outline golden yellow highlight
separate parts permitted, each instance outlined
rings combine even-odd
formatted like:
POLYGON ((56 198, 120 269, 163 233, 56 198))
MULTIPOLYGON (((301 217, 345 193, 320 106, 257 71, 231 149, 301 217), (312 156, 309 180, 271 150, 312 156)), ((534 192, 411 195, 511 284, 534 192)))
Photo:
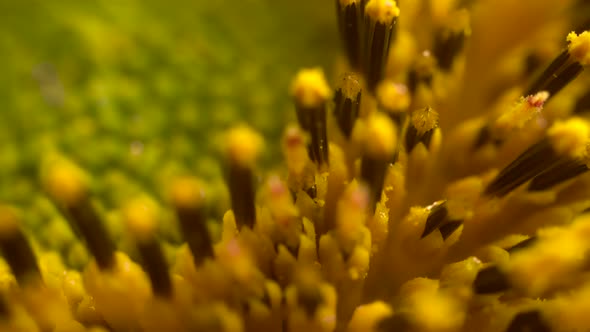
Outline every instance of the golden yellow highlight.
POLYGON ((502 114, 494 123, 494 129, 498 131, 498 135, 502 136, 515 130, 521 129, 532 119, 541 112, 545 103, 549 97, 549 92, 544 91, 525 97, 521 97, 519 101, 508 111, 502 114))
POLYGON ((331 97, 332 93, 330 88, 326 80, 322 69, 318 68, 314 68, 312 69, 305 69, 300 71, 292 82, 291 88, 291 92, 297 103, 303 107, 311 109, 319 106, 327 101, 331 97))
POLYGON ((384 157, 391 156, 394 152, 397 145, 397 129, 391 120, 385 115, 379 113, 375 113, 368 117, 366 123, 364 135, 364 148, 369 155, 376 157, 384 157))
POLYGON ((147 197, 140 197, 130 200, 123 209, 123 216, 129 231, 138 241, 146 241, 151 239, 155 236, 155 232, 160 218, 160 210, 156 202, 147 197))
POLYGON ((400 15, 400 10, 395 0, 370 0, 367 4, 365 8, 365 15, 378 22, 384 24, 389 24, 396 18, 400 15))
POLYGON ((173 204, 177 207, 187 209, 200 207, 204 202, 204 187, 199 179, 192 177, 186 176, 173 179, 170 189, 170 198, 173 204))
POLYGON ((590 65, 590 31, 585 31, 578 35, 574 31, 567 35, 567 41, 569 42, 568 49, 571 56, 584 67, 590 65))
POLYGON ((547 134, 551 141, 553 147, 557 153, 574 158, 582 158, 585 156, 588 143, 590 139, 590 127, 587 121, 580 118, 572 118, 565 121, 558 121, 548 130, 547 134))
POLYGON ((87 197, 88 193, 88 185, 82 170, 72 163, 64 159, 60 159, 50 161, 43 169, 42 180, 44 188, 51 197, 60 204, 67 206, 72 206, 77 204, 87 197))
POLYGON ((411 99, 408 89, 405 85, 386 80, 379 84, 377 91, 377 97, 379 104, 383 107, 385 111, 390 112, 405 112, 410 105, 411 99))
POLYGON ((238 126, 229 130, 226 135, 226 152, 229 160, 241 166, 249 168, 253 166, 264 146, 263 138, 253 130, 245 126, 238 126))

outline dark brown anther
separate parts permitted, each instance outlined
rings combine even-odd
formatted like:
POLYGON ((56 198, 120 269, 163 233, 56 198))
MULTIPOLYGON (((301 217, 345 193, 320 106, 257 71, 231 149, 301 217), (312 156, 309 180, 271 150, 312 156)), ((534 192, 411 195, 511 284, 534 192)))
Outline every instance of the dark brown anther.
POLYGON ((197 179, 190 177, 183 177, 174 180, 171 190, 172 203, 175 209, 182 233, 182 234, 190 249, 196 266, 199 266, 205 259, 213 257, 213 246, 210 234, 206 225, 206 218, 204 209, 204 194, 203 187, 197 179))
POLYGON ((23 286, 31 282, 40 282, 42 279, 35 255, 30 245, 25 236, 22 232, 19 225, 21 222, 17 212, 12 208, 5 206, 0 206, 0 250, 6 262, 10 268, 19 285, 23 286))
POLYGON ((448 214, 447 206, 445 201, 433 204, 429 209, 429 214, 426 220, 424 230, 420 238, 424 238, 438 228, 443 222, 447 220, 448 214))
POLYGON ((506 249, 507 252, 511 254, 530 247, 535 244, 538 238, 535 236, 531 236, 531 237, 524 240, 506 249))
POLYGON ((323 73, 320 69, 306 69, 299 72, 292 85, 292 94, 294 98, 298 120, 302 129, 309 133, 311 140, 309 145, 310 159, 316 163, 321 170, 325 170, 329 163, 328 156, 327 121, 326 114, 327 102, 331 96, 331 92, 323 73))
POLYGON ((535 309, 530 311, 522 312, 517 314, 513 319, 505 332, 551 332, 552 330, 549 326, 544 320, 541 313, 535 309))
POLYGON ((498 269, 498 267, 494 265, 482 269, 478 273, 474 281, 473 285, 473 289, 475 293, 480 295, 497 293, 506 291, 511 287, 508 279, 506 275, 498 269))
POLYGON ((364 49, 365 51, 363 68, 369 90, 374 94, 377 85, 383 78, 389 52, 390 45, 396 34, 396 25, 399 14, 399 8, 394 0, 369 0, 364 10, 364 26, 365 44, 364 49))
POLYGON ((534 177, 528 187, 528 191, 539 191, 548 189, 558 184, 578 176, 588 171, 588 168, 586 164, 579 160, 572 160, 566 159, 560 161, 535 177, 534 177))
POLYGON ((346 138, 350 139, 354 125, 359 115, 362 93, 359 77, 354 73, 347 73, 342 76, 334 96, 334 105, 335 103, 334 113, 337 123, 341 131, 346 138))
POLYGON ((407 153, 411 153, 415 146, 421 143, 428 149, 430 148, 430 144, 433 136, 438 127, 438 113, 428 106, 426 108, 414 111, 411 116, 406 132, 405 141, 405 148, 407 153))
POLYGON ((353 70, 361 70, 361 50, 363 38, 362 30, 363 24, 363 6, 366 1, 354 0, 336 0, 336 6, 339 30, 341 39, 350 65, 353 70))

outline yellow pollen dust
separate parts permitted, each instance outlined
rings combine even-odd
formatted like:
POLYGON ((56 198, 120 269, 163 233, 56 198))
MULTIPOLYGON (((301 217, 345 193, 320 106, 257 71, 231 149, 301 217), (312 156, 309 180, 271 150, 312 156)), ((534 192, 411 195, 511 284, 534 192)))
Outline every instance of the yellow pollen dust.
POLYGON ((412 114, 411 119, 413 125, 416 129, 419 135, 422 135, 428 131, 438 127, 438 122, 439 116, 437 112, 433 109, 427 106, 426 108, 414 111, 412 114))
POLYGON ((361 84, 358 75, 351 73, 345 73, 341 78, 340 82, 340 86, 339 88, 342 92, 343 96, 348 99, 355 99, 361 91, 361 84))
POLYGON ((394 19, 400 15, 400 10, 395 1, 391 0, 370 0, 367 4, 365 8, 365 12, 367 16, 375 20, 380 23, 385 24, 391 24, 394 19))
POLYGON ((569 42, 568 49, 570 55, 576 59, 582 66, 586 66, 590 65, 590 31, 585 31, 578 35, 574 32, 569 33, 567 37, 567 41, 569 42))
POLYGON ((530 119, 541 111, 545 102, 549 97, 549 93, 545 91, 542 91, 536 94, 526 97, 522 97, 509 111, 501 115, 496 121, 495 125, 497 129, 504 130, 509 130, 522 128, 530 119))

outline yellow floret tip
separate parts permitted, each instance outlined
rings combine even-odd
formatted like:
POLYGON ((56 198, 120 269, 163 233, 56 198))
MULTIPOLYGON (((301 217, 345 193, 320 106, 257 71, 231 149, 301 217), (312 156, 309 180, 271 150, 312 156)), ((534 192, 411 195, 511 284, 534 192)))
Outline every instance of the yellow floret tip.
POLYGON ((64 159, 60 159, 52 162, 48 167, 43 177, 43 185, 48 194, 58 203, 67 206, 73 206, 78 204, 88 195, 88 187, 84 173, 78 166, 64 159))
POLYGON ((590 31, 585 31, 578 35, 574 32, 569 33, 567 37, 567 41, 569 42, 568 48, 569 54, 579 62, 583 66, 588 66, 590 63, 590 31))
POLYGON ((246 126, 239 126, 232 129, 227 133, 226 140, 226 151, 230 160, 244 167, 252 167, 254 162, 255 162, 264 146, 263 138, 258 133, 246 126))
POLYGON ((384 81, 378 86, 377 91, 377 98, 381 106, 385 108, 386 111, 400 112, 404 112, 410 105, 411 100, 409 92, 407 87, 403 84, 396 83, 389 81, 384 81))
POLYGON ((390 305, 382 301, 377 301, 372 303, 359 306, 355 310, 352 318, 348 326, 347 332, 356 332, 375 331, 382 320, 392 315, 393 311, 390 305))
POLYGON ((431 108, 426 106, 426 108, 412 112, 411 121, 413 125, 416 129, 418 133, 418 135, 422 135, 428 131, 438 127, 438 123, 439 117, 438 113, 431 108))
POLYGON ((586 121, 580 118, 572 118, 565 121, 558 121, 549 129, 547 134, 551 141, 553 147, 556 152, 561 155, 566 155, 575 158, 582 158, 586 156, 586 150, 590 137, 590 127, 586 121))
POLYGON ((396 1, 390 0, 370 0, 367 4, 365 8, 365 12, 367 16, 375 20, 380 23, 385 24, 391 24, 394 19, 400 15, 400 10, 397 5, 396 1))
POLYGON ((20 220, 19 214, 18 214, 17 210, 11 207, 3 205, 0 205, 0 238, 9 237, 18 231, 20 220))
POLYGON ((181 177, 174 179, 171 186, 170 195, 172 202, 176 207, 188 209, 198 207, 203 204, 204 196, 202 183, 197 178, 187 176, 185 177, 181 177))
POLYGON ((310 69, 304 69, 299 72, 292 83, 291 90, 293 96, 299 105, 306 108, 313 108, 321 106, 324 103, 331 97, 331 90, 326 80, 322 69, 318 68, 314 68, 310 69))
POLYGON ((142 241, 149 240, 154 236, 160 216, 160 210, 156 202, 147 197, 138 197, 128 202, 123 210, 124 217, 127 227, 130 232, 137 240, 142 241))
POLYGON ((339 89, 342 91, 343 96, 348 99, 356 99, 357 95, 361 92, 361 84, 359 78, 356 74, 352 73, 346 73, 341 77, 339 89))
POLYGON ((499 117, 496 121, 495 125, 498 130, 507 131, 523 128, 528 121, 542 110, 545 103, 549 97, 549 93, 544 90, 533 95, 523 97, 507 112, 499 117))
POLYGON ((394 152, 397 142, 396 127, 386 115, 380 113, 376 113, 368 118, 366 126, 365 139, 365 147, 368 154, 372 156, 385 157, 391 156, 394 152))

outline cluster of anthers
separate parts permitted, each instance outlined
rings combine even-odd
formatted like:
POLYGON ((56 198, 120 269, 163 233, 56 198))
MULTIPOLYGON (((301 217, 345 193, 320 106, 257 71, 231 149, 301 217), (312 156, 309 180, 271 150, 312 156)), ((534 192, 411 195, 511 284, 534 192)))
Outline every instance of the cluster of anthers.
POLYGON ((148 196, 133 197, 118 211, 136 248, 135 261, 118 249, 107 229, 84 171, 65 157, 47 157, 40 170, 45 191, 86 244, 94 259, 81 271, 65 268, 55 256, 38 255, 23 234, 19 211, 9 206, 0 207, 0 246, 8 269, 3 269, 0 290, 0 331, 226 331, 401 331, 449 332, 454 331, 590 331, 590 183, 589 162, 590 122, 584 117, 590 106, 588 78, 581 74, 590 63, 590 32, 572 26, 572 11, 585 5, 571 1, 403 1, 401 9, 394 0, 336 0, 336 10, 346 61, 339 67, 345 70, 332 91, 320 69, 300 70, 291 88, 298 122, 288 127, 282 140, 286 169, 258 178, 255 161, 263 150, 263 140, 245 125, 231 129, 226 136, 226 171, 232 209, 224 215, 218 235, 207 225, 207 189, 191 174, 170 179, 165 207, 148 196), (185 244, 176 248, 174 261, 167 260, 156 232, 164 210, 174 213, 185 244), (552 36, 570 30, 565 41, 552 36))

